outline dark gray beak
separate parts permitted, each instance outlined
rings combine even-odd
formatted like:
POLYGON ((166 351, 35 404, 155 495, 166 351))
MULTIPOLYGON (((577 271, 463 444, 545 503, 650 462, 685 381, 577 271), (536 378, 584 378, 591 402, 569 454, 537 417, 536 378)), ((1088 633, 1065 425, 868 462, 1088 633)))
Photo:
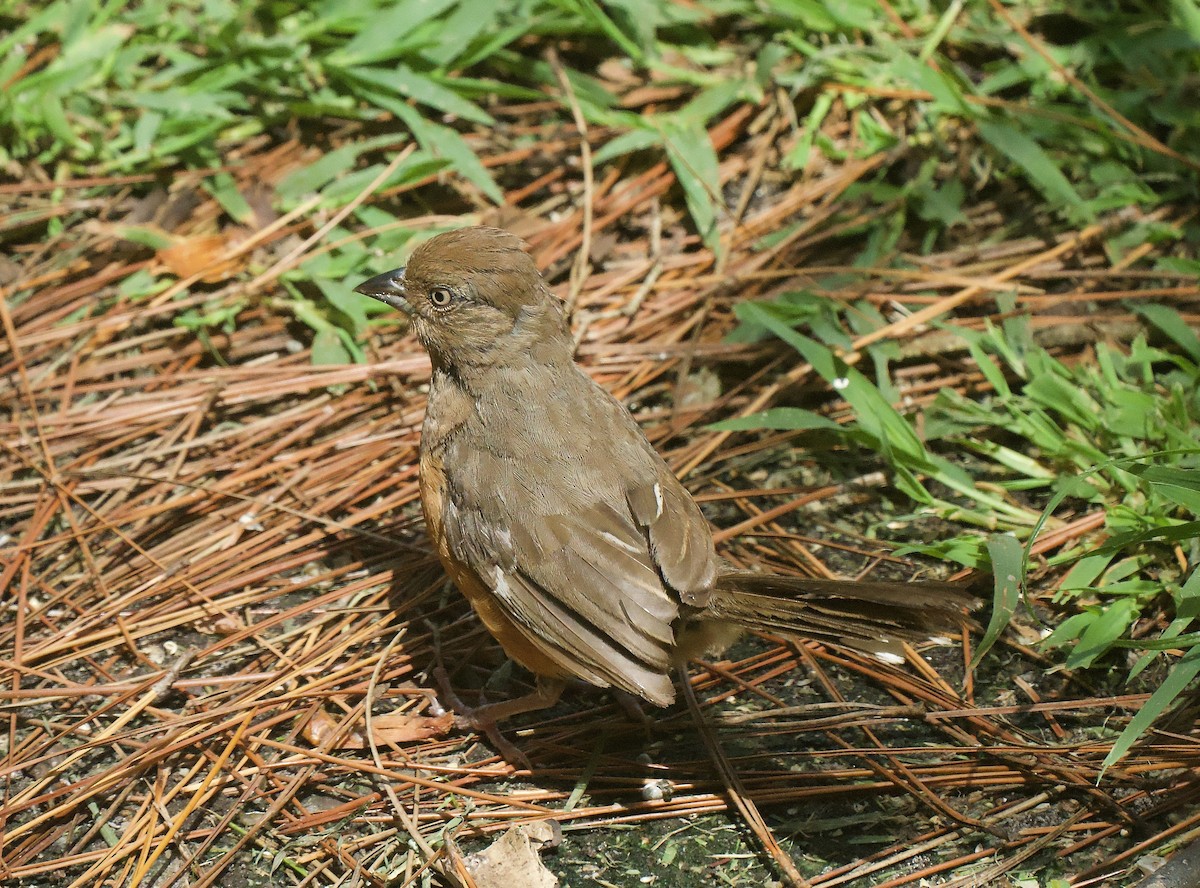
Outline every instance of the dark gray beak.
POLYGON ((400 267, 373 277, 354 288, 356 292, 372 297, 388 305, 401 310, 408 314, 412 314, 412 309, 405 298, 404 278, 405 274, 405 267, 400 267))

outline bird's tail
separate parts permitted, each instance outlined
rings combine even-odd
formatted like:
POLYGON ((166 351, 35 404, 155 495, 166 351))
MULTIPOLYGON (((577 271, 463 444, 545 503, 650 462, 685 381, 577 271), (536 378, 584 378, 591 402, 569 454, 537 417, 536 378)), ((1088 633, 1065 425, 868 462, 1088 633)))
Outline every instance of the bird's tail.
POLYGON ((903 660, 900 642, 925 640, 956 634, 966 622, 965 612, 977 605, 979 600, 961 585, 937 582, 901 582, 832 580, 769 575, 729 570, 719 577, 703 617, 732 622, 745 628, 793 635, 854 648, 894 662, 903 660))

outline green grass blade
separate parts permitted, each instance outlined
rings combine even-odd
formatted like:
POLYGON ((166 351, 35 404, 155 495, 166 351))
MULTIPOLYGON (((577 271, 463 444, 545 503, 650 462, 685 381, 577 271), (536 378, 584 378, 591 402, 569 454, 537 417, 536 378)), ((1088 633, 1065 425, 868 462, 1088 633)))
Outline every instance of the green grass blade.
POLYGON ((866 376, 846 363, 828 348, 793 329, 773 312, 768 304, 750 302, 737 305, 735 311, 739 319, 761 326, 785 341, 799 352, 813 367, 854 409, 860 428, 909 460, 922 466, 929 464, 929 459, 924 446, 906 419, 888 402, 866 376))
POLYGON ((1125 756, 1135 743, 1151 726, 1156 719, 1181 695, 1188 691, 1200 672, 1200 644, 1189 650, 1171 670, 1167 677, 1141 708, 1123 731, 1102 763, 1101 774, 1125 756))
POLYGON ((846 431, 845 427, 811 411, 795 408, 783 407, 721 421, 712 424, 708 427, 715 430, 739 431, 767 429, 782 430, 809 430, 820 429, 842 433, 846 431))
POLYGON ((1200 338, 1195 331, 1180 315, 1176 310, 1168 306, 1157 304, 1132 304, 1129 309, 1145 319, 1182 349, 1194 363, 1200 364, 1200 338))
POLYGON ((1008 123, 997 120, 978 120, 977 126, 981 136, 998 152, 1024 171, 1049 201, 1066 210, 1072 218, 1091 218, 1093 214, 1058 166, 1038 143, 1008 123))
POLYGON ((970 671, 975 670, 982 659, 991 649, 1011 619, 1022 596, 1022 545, 1012 534, 991 535, 987 541, 987 548, 992 567, 994 584, 992 613, 988 625, 968 667, 970 671))
POLYGON ((719 233, 716 226, 717 208, 720 203, 718 159, 706 129, 697 121, 685 121, 678 119, 667 119, 660 122, 660 129, 671 165, 681 186, 689 212, 705 244, 715 251, 719 246, 719 233))

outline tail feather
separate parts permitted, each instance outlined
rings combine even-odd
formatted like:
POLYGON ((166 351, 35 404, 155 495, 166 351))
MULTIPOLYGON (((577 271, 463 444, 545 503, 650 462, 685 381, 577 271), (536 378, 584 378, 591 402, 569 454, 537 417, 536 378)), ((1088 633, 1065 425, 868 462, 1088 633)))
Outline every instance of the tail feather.
POLYGON ((978 599, 961 585, 937 582, 844 581, 757 574, 730 570, 718 578, 704 617, 730 621, 746 628, 778 632, 846 646, 892 660, 901 655, 900 642, 925 640, 956 632, 965 624, 965 612, 978 604, 978 599))

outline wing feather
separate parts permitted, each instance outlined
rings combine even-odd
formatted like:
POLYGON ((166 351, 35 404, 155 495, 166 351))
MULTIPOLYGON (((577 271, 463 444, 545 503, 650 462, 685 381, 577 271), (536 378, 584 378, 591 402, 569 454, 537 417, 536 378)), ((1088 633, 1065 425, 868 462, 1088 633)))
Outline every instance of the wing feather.
POLYGON ((582 514, 545 516, 529 515, 520 523, 504 529, 488 522, 480 511, 457 507, 459 533, 449 542, 467 560, 475 574, 483 578, 511 618, 525 630, 526 640, 569 672, 598 686, 615 686, 665 706, 675 696, 668 676, 678 607, 666 591, 650 559, 644 533, 630 521, 618 522, 611 510, 600 506, 582 514), (607 528, 604 535, 594 532, 597 525, 607 528))

